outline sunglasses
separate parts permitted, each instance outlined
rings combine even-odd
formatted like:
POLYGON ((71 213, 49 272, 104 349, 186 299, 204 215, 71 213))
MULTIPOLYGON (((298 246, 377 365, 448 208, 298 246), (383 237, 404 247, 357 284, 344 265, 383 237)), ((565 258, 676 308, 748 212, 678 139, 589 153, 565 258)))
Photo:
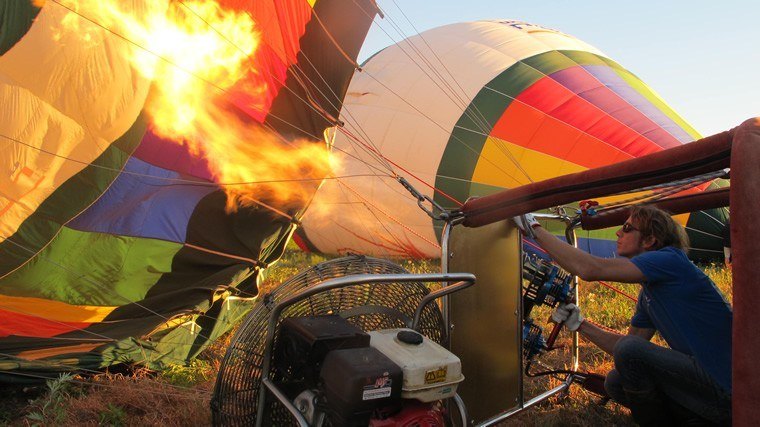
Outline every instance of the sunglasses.
POLYGON ((631 223, 625 222, 622 227, 622 231, 625 233, 628 233, 632 231, 641 231, 633 226, 631 223))

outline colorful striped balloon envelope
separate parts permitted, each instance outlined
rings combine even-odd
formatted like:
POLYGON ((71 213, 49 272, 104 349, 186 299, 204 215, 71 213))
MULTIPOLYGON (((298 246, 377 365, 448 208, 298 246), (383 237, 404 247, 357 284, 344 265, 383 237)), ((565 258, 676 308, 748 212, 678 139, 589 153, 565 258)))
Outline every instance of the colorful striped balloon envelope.
MULTIPOLYGON (((295 141, 326 153, 324 130, 333 125, 355 66, 355 59, 376 11, 373 1, 311 0, 221 0, 210 13, 198 8, 205 2, 156 0, 102 1, 76 0, 43 1, 13 0, 0 5, 0 159, 5 171, 0 176, 0 379, 11 381, 33 380, 56 371, 99 368, 118 363, 142 363, 155 368, 187 361, 244 316, 257 292, 257 275, 281 255, 308 200, 283 199, 265 190, 243 205, 230 207, 229 188, 239 184, 224 181, 218 167, 232 160, 251 170, 267 162, 270 148, 290 147, 295 141), (146 109, 162 93, 181 108, 184 102, 172 88, 160 87, 155 77, 137 69, 134 56, 179 72, 178 80, 191 79, 212 95, 217 110, 245 125, 249 135, 267 136, 268 146, 255 138, 233 141, 244 155, 200 150, 182 141, 173 141, 157 130, 156 113, 146 109), (174 62, 161 52, 181 49, 178 41, 161 34, 144 38, 123 22, 134 19, 134 26, 145 24, 147 13, 161 8, 166 15, 179 15, 233 53, 243 52, 243 76, 228 87, 220 87, 185 62, 192 52, 174 62), (246 33, 222 30, 211 20, 231 16, 252 22, 246 33), (252 35, 256 38, 249 55, 238 42, 252 35)), ((291 184, 312 195, 322 178, 291 184)), ((190 49, 202 52, 208 39, 198 39, 190 49)), ((218 58, 213 55, 203 58, 211 66, 218 58)))
MULTIPOLYGON (((352 154, 343 160, 342 179, 326 183, 320 190, 297 238, 304 247, 323 252, 356 252, 397 256, 440 257, 440 226, 417 207, 417 200, 395 182, 396 173, 444 207, 456 209, 467 199, 562 175, 599 167, 685 144, 701 136, 638 77, 595 48, 575 38, 552 29, 518 21, 480 21, 447 25, 420 33, 374 54, 353 77, 341 116, 347 129, 336 136, 336 147, 352 154), (318 215, 319 210, 334 211, 339 205, 344 213, 338 217, 318 215)), ((722 230, 727 214, 725 208, 677 216, 692 239, 691 255, 697 259, 716 259, 722 256, 722 230)), ((614 229, 579 233, 580 247, 596 255, 613 256, 615 248, 614 229)), ((726 184, 716 180, 684 191, 691 192, 726 184)), ((564 224, 547 223, 553 232, 564 237, 564 224)), ((598 200, 603 204, 632 196, 598 200)), ((564 207, 572 216, 577 205, 564 207)))

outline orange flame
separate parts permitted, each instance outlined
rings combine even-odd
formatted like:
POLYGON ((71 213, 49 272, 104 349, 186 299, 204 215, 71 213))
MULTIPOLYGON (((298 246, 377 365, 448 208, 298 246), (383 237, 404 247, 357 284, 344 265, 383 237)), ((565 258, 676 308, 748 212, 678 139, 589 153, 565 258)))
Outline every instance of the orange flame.
MULTIPOLYGON (((257 73, 251 60, 259 45, 261 36, 254 21, 247 13, 224 9, 215 1, 187 0, 181 2, 148 0, 135 10, 129 10, 121 0, 57 0, 63 5, 118 34, 137 46, 131 59, 134 68, 153 82, 153 90, 145 106, 154 132, 161 137, 186 145, 193 155, 206 157, 218 182, 223 183, 228 196, 227 209, 233 211, 240 205, 260 204, 260 200, 274 201, 288 209, 301 206, 315 191, 321 179, 330 172, 330 158, 325 145, 298 141, 285 143, 256 123, 246 122, 231 112, 230 104, 223 100, 234 85, 236 91, 245 90, 249 99, 262 100, 251 107, 263 108, 266 89, 263 83, 251 84, 251 76, 257 73)), ((87 32, 77 27, 78 19, 70 23, 61 23, 81 33, 84 41, 88 40, 87 32)))

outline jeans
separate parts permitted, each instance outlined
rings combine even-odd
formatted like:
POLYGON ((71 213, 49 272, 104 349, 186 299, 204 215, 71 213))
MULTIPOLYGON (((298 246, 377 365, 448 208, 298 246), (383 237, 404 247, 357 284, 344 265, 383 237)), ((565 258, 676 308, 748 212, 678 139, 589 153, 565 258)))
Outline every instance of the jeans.
POLYGON ((627 335, 620 339, 616 345, 613 352, 615 367, 608 375, 605 382, 605 390, 617 402, 631 409, 634 420, 641 425, 731 425, 731 395, 720 387, 698 364, 694 358, 674 350, 656 345, 640 337, 627 335))

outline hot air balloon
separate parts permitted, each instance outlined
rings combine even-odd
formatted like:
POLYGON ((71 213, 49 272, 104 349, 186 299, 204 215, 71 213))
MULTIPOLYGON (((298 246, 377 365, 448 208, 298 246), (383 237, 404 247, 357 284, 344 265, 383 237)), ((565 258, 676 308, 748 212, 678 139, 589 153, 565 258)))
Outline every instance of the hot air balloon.
MULTIPOLYGON (((404 257, 439 257, 439 223, 419 209, 416 198, 396 182, 399 175, 444 208, 457 209, 465 200, 549 178, 611 164, 693 141, 701 136, 638 77, 595 48, 559 31, 520 21, 505 20, 458 23, 435 28, 409 38, 376 53, 354 74, 341 115, 346 127, 335 138, 336 149, 347 154, 337 175, 320 189, 296 239, 303 248, 328 253, 352 252, 404 257)), ((691 256, 698 259, 721 257, 721 231, 728 213, 723 208, 676 217, 686 226, 692 241, 691 256)), ((614 252, 614 228, 595 232, 579 232, 580 247, 596 255, 611 256, 614 252)), ((719 180, 684 189, 688 193, 726 184, 719 180)), ((548 223, 553 232, 564 237, 564 224, 548 223)), ((637 196, 630 195, 598 201, 606 203, 637 196)), ((574 216, 577 205, 565 207, 574 216)))
MULTIPOLYGON (((323 131, 335 122, 360 47, 377 9, 372 1, 308 0, 267 1, 223 0, 209 13, 193 8, 202 3, 141 0, 111 2, 11 0, 0 6, 0 94, 4 107, 0 113, 0 158, 5 172, 0 175, 0 374, 7 381, 34 379, 69 369, 95 369, 122 362, 139 362, 158 369, 168 363, 184 363, 242 318, 255 295, 258 273, 280 257, 308 200, 278 197, 270 186, 254 195, 231 193, 220 168, 220 158, 255 169, 268 161, 268 149, 289 149, 294 142, 326 152, 323 131), (146 106, 162 95, 178 96, 173 88, 159 87, 157 76, 138 68, 134 56, 154 65, 158 64, 201 86, 225 117, 230 115, 249 132, 239 151, 227 156, 181 141, 171 141, 146 106), (143 39, 126 31, 156 9, 166 15, 177 14, 214 34, 215 41, 243 54, 243 77, 222 88, 184 62, 169 60, 160 49, 179 49, 177 41, 160 31, 143 39), (246 31, 225 31, 210 21, 211 16, 252 21, 246 31), (253 33, 258 37, 248 51, 240 43, 253 33)), ((318 176, 299 185, 299 191, 310 194, 319 184, 318 176)), ((191 48, 201 51, 207 41, 197 39, 191 48)), ((210 64, 219 59, 212 55, 202 59, 210 64)), ((187 105, 178 97, 173 104, 187 105)))

